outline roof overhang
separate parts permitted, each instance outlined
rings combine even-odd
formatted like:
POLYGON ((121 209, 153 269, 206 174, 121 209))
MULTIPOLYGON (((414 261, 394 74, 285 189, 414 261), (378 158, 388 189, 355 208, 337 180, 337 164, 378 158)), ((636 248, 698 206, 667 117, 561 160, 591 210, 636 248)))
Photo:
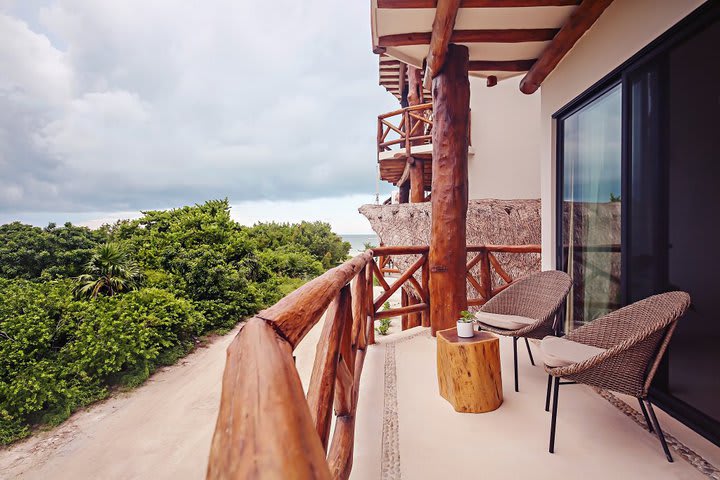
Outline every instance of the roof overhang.
POLYGON ((520 89, 526 93, 533 93, 577 41, 613 0, 371 0, 371 23, 373 51, 425 70, 426 83, 441 71, 447 44, 452 43, 468 46, 470 61, 468 74, 488 79, 489 86, 502 79, 525 75, 520 89))

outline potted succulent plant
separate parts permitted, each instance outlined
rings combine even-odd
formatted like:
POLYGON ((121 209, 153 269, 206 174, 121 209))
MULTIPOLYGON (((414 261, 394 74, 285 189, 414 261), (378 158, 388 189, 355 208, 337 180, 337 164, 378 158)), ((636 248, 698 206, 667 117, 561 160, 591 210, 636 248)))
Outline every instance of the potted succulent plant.
POLYGON ((468 311, 462 311, 457 321, 457 331, 458 337, 467 338, 472 338, 474 335, 474 314, 468 311))

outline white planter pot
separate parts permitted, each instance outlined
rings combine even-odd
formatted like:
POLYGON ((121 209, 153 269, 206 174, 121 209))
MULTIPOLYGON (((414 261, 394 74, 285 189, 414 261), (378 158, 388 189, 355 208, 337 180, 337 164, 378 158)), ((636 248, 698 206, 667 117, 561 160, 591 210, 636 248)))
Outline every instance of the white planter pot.
POLYGON ((467 338, 472 338, 474 335, 474 323, 470 322, 457 322, 457 331, 458 337, 467 338))

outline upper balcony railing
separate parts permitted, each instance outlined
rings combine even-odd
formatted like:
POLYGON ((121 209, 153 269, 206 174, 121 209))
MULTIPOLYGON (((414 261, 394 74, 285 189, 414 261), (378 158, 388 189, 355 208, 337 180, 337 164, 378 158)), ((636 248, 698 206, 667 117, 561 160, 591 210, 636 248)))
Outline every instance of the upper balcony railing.
POLYGON ((404 152, 409 158, 413 146, 426 144, 430 144, 432 140, 433 114, 433 108, 432 103, 425 103, 389 112, 378 116, 377 139, 378 157, 384 152, 395 150, 399 153, 404 152), (391 148, 397 146, 399 148, 391 148))
MULTIPOLYGON (((295 478, 348 479, 352 468, 355 430, 355 414, 358 403, 360 380, 367 346, 374 343, 374 320, 401 315, 422 315, 422 325, 428 325, 430 304, 428 246, 388 246, 370 250, 321 275, 247 321, 228 349, 222 384, 221 402, 209 459, 207 478, 295 478), (294 363, 293 350, 324 315, 325 319, 318 343, 311 377, 306 396, 294 363), (417 303, 400 308, 384 309, 384 302, 405 285, 419 297, 417 303), (390 285, 381 271, 388 268, 388 259, 409 256, 403 263, 410 265, 403 270, 396 269, 397 276, 390 285), (383 291, 375 298, 373 290, 375 278, 383 291), (336 418, 332 439, 330 433, 333 408, 336 418), (380 257, 380 267, 374 258, 380 257)), ((509 246, 468 246, 468 252, 476 254, 467 266, 468 279, 479 265, 480 281, 473 280, 482 299, 468 301, 470 305, 483 303, 505 286, 493 287, 492 267, 506 285, 515 281, 502 269, 493 252, 516 253, 540 252, 537 245, 509 246)))

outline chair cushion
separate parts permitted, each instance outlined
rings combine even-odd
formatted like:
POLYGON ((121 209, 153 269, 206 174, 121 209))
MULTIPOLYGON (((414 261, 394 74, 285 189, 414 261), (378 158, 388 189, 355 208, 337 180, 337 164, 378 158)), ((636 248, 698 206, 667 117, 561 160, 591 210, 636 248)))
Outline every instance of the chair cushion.
POLYGON ((553 336, 547 336, 540 342, 540 349, 543 356, 545 365, 549 367, 562 367, 581 362, 604 352, 605 349, 592 346, 553 336))
POLYGON ((477 312, 475 315, 476 320, 483 324, 502 329, 511 330, 517 330, 532 324, 536 322, 537 320, 531 318, 520 316, 499 314, 484 312, 477 312))

